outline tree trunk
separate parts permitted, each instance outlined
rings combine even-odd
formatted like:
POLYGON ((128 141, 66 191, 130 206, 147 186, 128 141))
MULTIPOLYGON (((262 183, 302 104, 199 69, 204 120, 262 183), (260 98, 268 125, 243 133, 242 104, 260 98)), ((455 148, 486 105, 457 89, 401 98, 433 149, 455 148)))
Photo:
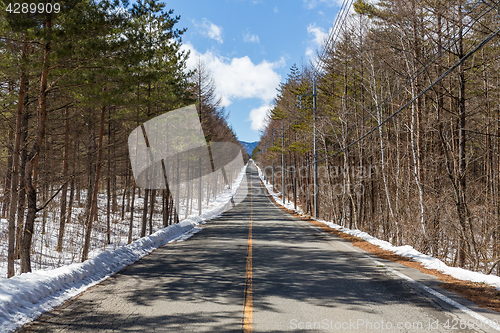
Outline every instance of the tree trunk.
POLYGON ((168 226, 169 208, 168 203, 169 195, 169 191, 167 190, 163 190, 162 193, 162 208, 163 226, 164 228, 168 226))
MULTIPOLYGON (((42 72, 40 82, 40 87, 38 100, 37 125, 37 134, 35 142, 29 155, 27 160, 26 173, 25 172, 26 181, 28 204, 28 210, 20 248, 21 270, 22 273, 31 272, 31 256, 30 258, 31 243, 34 230, 34 224, 37 212, 36 201, 37 194, 36 189, 36 181, 38 173, 38 159, 42 143, 44 138, 47 113, 46 104, 47 95, 48 65, 48 57, 52 43, 49 41, 45 43, 43 51, 42 72)), ((51 31, 52 25, 50 15, 45 25, 46 30, 51 31)))
POLYGON ((121 220, 124 220, 127 193, 128 193, 129 189, 128 190, 129 184, 129 173, 130 169, 127 168, 125 180, 125 186, 122 197, 121 214, 121 220))
MULTIPOLYGON (((16 119, 15 136, 12 159, 12 166, 10 194, 10 203, 8 219, 8 266, 7 277, 9 278, 15 275, 14 267, 16 234, 16 218, 18 199, 19 167, 19 163, 23 114, 23 110, 25 93, 26 74, 23 64, 21 71, 21 76, 19 86, 18 101, 18 105, 16 119)), ((26 60, 27 44, 23 45, 23 60, 26 60)))
POLYGON ((12 170, 13 144, 14 146, 14 131, 9 127, 8 136, 7 151, 8 155, 7 162, 7 169, 5 178, 4 193, 2 198, 3 202, 2 217, 8 217, 10 204, 10 192, 11 188, 12 170))
POLYGON ((128 243, 129 245, 132 241, 133 228, 134 210, 135 210, 134 207, 136 187, 135 180, 133 183, 132 192, 132 196, 130 208, 131 215, 130 216, 129 230, 128 237, 128 243))
POLYGON ((144 201, 143 213, 141 227, 141 233, 140 237, 145 237, 146 235, 147 222, 148 202, 150 194, 149 195, 150 191, 149 189, 145 189, 144 194, 144 198, 143 203, 144 201))
MULTIPOLYGON (((470 242, 471 254, 475 256, 474 259, 475 268, 477 269, 479 261, 473 230, 472 223, 470 219, 470 214, 467 206, 466 189, 466 173, 467 169, 466 152, 466 122, 465 73, 464 65, 462 64, 458 67, 459 77, 459 103, 457 127, 458 135, 458 173, 456 179, 457 187, 457 212, 463 232, 463 242, 465 243, 470 242)), ((459 7, 460 25, 459 54, 459 58, 463 58, 464 54, 462 24, 463 16, 461 4, 459 7)), ((465 264, 462 257, 461 265, 465 264)))
MULTIPOLYGON (((66 219, 67 201, 67 184, 64 184, 61 195, 61 203, 60 220, 58 240, 56 248, 57 252, 62 252, 62 248, 65 228, 66 219)), ((64 136, 63 171, 63 181, 65 181, 68 176, 68 170, 69 148, 69 111, 66 107, 63 114, 65 118, 64 136)))
POLYGON ((104 128, 106 107, 102 105, 101 109, 100 122, 100 127, 98 143, 98 152, 96 164, 96 171, 93 192, 92 198, 91 209, 88 219, 86 229, 85 239, 82 256, 82 262, 88 259, 88 254, 90 247, 91 234, 92 230, 93 220, 97 210, 97 199, 99 184, 100 175, 102 160, 102 150, 104 132, 104 128))
POLYGON ((111 244, 111 201, 111 181, 110 177, 109 160, 108 161, 108 176, 106 180, 107 184, 107 196, 106 225, 106 242, 107 244, 111 244))
POLYGON ((24 108, 22 126, 20 160, 21 158, 20 175, 19 197, 17 217, 16 236, 16 259, 20 259, 20 250, 23 230, 25 213, 26 196, 25 175, 27 159, 27 148, 25 147, 27 143, 28 132, 29 116, 28 103, 29 99, 26 93, 25 100, 25 104, 24 108))
POLYGON ((150 236, 153 232, 153 221, 152 223, 154 212, 154 208, 156 200, 156 189, 153 189, 151 192, 151 201, 150 206, 149 225, 149 234, 150 236))
POLYGON ((111 194, 112 196, 111 189, 111 125, 110 108, 108 108, 108 138, 107 142, 108 146, 107 153, 107 165, 108 167, 106 180, 107 186, 107 198, 106 225, 106 243, 111 245, 111 199, 112 201, 111 194))

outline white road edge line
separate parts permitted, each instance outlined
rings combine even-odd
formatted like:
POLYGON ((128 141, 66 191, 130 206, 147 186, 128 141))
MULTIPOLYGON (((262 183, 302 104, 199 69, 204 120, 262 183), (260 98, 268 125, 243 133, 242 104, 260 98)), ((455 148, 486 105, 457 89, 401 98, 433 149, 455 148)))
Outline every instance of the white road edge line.
POLYGON ((420 283, 390 267, 389 267, 374 259, 370 258, 376 265, 383 266, 392 273, 405 280, 415 285, 445 302, 451 305, 472 317, 480 321, 484 324, 500 332, 500 325, 459 303, 440 293, 435 290, 420 283))
MULTIPOLYGON (((500 325, 478 313, 459 303, 442 294, 435 290, 423 284, 418 282, 406 275, 384 264, 368 255, 365 256, 373 261, 377 266, 382 266, 393 274, 399 277, 424 290, 430 294, 438 298, 461 311, 467 314, 473 318, 480 321, 484 324, 497 331, 500 331, 500 325)), ((316 227, 310 226, 311 228, 323 233, 323 231, 316 227)), ((342 242, 346 247, 350 247, 342 242)))
POLYGON ((311 228, 321 233, 323 232, 318 228, 314 226, 308 226, 311 228))
MULTIPOLYGON (((373 261, 377 266, 382 266, 397 276, 404 279, 418 287, 433 295, 452 306, 467 314, 473 318, 480 321, 484 324, 487 325, 495 330, 500 332, 500 325, 489 319, 483 316, 461 304, 438 292, 433 289, 422 284, 414 280, 406 275, 395 270, 387 266, 367 255, 367 257, 373 261)), ((323 234, 323 231, 316 227, 309 225, 309 227, 323 234)), ((350 247, 347 244, 341 243, 348 247, 350 247)), ((268 195, 271 203, 270 195, 268 195)))

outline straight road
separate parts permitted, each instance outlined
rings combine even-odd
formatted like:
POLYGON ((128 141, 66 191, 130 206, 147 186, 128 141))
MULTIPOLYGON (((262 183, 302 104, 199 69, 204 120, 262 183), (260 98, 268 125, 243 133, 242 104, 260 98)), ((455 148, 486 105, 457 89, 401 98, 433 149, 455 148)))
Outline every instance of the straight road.
POLYGON ((22 328, 20 332, 289 332, 497 332, 471 316, 422 289, 422 284, 466 306, 477 314, 499 321, 500 317, 491 311, 478 308, 471 302, 438 287, 439 281, 414 269, 373 257, 344 240, 312 228, 310 224, 292 216, 276 207, 270 200, 259 180, 256 168, 251 163, 246 171, 250 191, 243 202, 229 210, 220 217, 205 224, 203 230, 184 242, 174 242, 158 249, 148 256, 55 310, 42 316, 35 322, 22 328), (415 283, 396 275, 395 271, 414 279, 415 283))

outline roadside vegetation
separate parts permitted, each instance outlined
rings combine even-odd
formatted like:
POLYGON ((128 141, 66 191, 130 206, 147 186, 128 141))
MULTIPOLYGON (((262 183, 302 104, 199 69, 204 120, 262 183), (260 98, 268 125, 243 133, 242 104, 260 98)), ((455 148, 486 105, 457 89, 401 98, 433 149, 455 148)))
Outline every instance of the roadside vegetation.
POLYGON ((277 191, 283 192, 281 175, 282 159, 285 167, 285 198, 298 205, 310 215, 314 215, 314 180, 313 128, 316 123, 318 183, 318 217, 351 228, 356 228, 397 245, 411 245, 421 252, 432 255, 451 265, 500 275, 500 123, 499 38, 497 34, 500 26, 498 3, 494 1, 388 0, 371 2, 358 0, 354 2, 355 12, 342 21, 334 35, 319 53, 320 61, 315 65, 291 68, 289 76, 281 86, 259 147, 254 153, 270 181, 274 170, 274 184, 277 191), (313 81, 317 88, 316 121, 313 110, 313 81))
MULTIPOLYGON (((180 17, 156 0, 141 0, 131 5, 117 1, 62 0, 58 11, 15 13, 11 10, 14 1, 0 1, 0 189, 0 262, 7 265, 7 278, 34 269, 33 260, 37 260, 36 268, 47 267, 47 260, 64 264, 70 252, 71 261, 83 261, 111 242, 114 234, 122 243, 124 236, 128 243, 159 228, 175 223, 184 217, 175 211, 171 194, 168 190, 141 190, 135 186, 128 155, 127 140, 129 133, 147 120, 176 108, 196 103, 207 141, 238 142, 226 119, 226 114, 215 94, 215 86, 201 60, 195 70, 188 70, 185 65, 189 54, 180 50, 184 29, 179 28, 180 17), (43 255, 54 251, 61 253, 60 259, 43 255), (161 216, 160 224, 153 223, 155 213, 161 216)), ((187 201, 192 201, 195 194, 193 190, 187 201)))

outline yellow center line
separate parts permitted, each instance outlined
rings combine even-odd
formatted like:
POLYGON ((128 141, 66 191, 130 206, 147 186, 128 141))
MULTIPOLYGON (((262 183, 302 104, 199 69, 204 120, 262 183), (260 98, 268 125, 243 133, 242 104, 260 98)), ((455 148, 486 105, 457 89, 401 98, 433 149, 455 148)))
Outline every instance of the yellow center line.
POLYGON ((253 332, 253 312, 252 277, 252 227, 253 209, 252 186, 252 179, 250 179, 250 215, 249 230, 247 250, 246 264, 245 285, 244 298, 243 315, 242 332, 253 332))

